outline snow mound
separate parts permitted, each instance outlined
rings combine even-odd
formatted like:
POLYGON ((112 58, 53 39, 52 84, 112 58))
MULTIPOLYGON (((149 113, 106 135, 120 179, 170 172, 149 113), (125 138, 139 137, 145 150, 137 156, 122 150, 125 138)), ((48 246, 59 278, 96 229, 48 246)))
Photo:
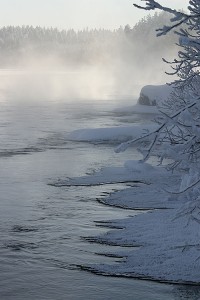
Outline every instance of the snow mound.
POLYGON ((157 104, 161 104, 161 103, 171 97, 170 96, 170 95, 173 91, 173 87, 165 84, 166 85, 149 85, 145 86, 141 89, 140 96, 138 100, 138 103, 143 105, 156 106, 157 104))
POLYGON ((111 142, 109 143, 116 142, 124 142, 129 140, 130 139, 136 138, 144 134, 144 133, 147 129, 150 131, 154 131, 157 126, 157 125, 150 123, 152 124, 142 124, 130 126, 118 127, 97 128, 91 129, 84 129, 76 130, 70 133, 68 137, 68 139, 73 141, 90 142, 111 142))

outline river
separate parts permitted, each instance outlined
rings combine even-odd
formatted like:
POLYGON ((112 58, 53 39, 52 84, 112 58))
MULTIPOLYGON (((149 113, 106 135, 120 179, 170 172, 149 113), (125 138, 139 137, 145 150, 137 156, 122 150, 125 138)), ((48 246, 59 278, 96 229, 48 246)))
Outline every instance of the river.
MULTIPOLYGON (((136 155, 131 149, 121 154, 114 153, 112 144, 97 144, 72 142, 67 139, 67 134, 75 129, 123 125, 137 120, 136 116, 127 115, 123 116, 113 112, 115 108, 132 104, 132 98, 128 98, 110 96, 108 100, 98 99, 67 99, 36 94, 33 98, 34 89, 31 90, 31 97, 27 90, 17 94, 3 89, 0 100, 1 105, 0 114, 0 197, 1 201, 0 218, 0 299, 19 300, 42 300, 46 299, 51 300, 116 299, 154 300, 177 299, 200 299, 200 287, 194 287, 162 284, 154 282, 120 278, 98 276, 91 273, 79 270, 75 265, 79 264, 112 261, 116 259, 96 255, 110 246, 88 243, 83 237, 97 235, 107 229, 95 226, 95 221, 123 218, 129 215, 134 215, 134 211, 125 210, 102 205, 95 199, 103 197, 103 193, 124 188, 123 184, 87 187, 55 187, 51 183, 61 178, 80 176, 104 166, 123 165, 124 161, 132 158, 136 155)), ((7 81, 10 74, 6 73, 7 81)), ((4 72, 1 78, 6 77, 4 72)))

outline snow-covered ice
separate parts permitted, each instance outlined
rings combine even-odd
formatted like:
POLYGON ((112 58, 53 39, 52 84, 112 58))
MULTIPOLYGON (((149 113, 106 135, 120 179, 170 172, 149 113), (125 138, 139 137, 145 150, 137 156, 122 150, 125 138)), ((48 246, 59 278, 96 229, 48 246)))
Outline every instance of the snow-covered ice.
POLYGON ((141 125, 141 124, 130 126, 119 127, 119 126, 114 127, 100 128, 84 129, 76 130, 69 134, 68 139, 75 141, 94 142, 103 142, 116 143, 124 142, 142 135, 146 132, 155 130, 158 126, 154 124, 150 123, 149 124, 145 124, 141 125))
MULTIPOLYGON (((60 180, 53 184, 59 186, 75 186, 79 185, 86 186, 102 184, 123 183, 127 184, 124 190, 115 191, 99 200, 102 204, 119 207, 126 209, 139 210, 140 213, 122 220, 101 221, 101 225, 112 229, 108 232, 99 236, 86 237, 87 240, 94 243, 101 243, 112 246, 108 251, 110 256, 123 257, 123 261, 110 264, 90 264, 81 266, 81 268, 95 273, 110 276, 119 276, 155 280, 163 282, 171 282, 193 284, 200 284, 200 242, 199 223, 196 217, 199 208, 188 202, 186 197, 181 198, 169 191, 177 192, 182 178, 178 172, 171 173, 160 166, 155 166, 150 164, 132 160, 124 162, 124 166, 106 167, 92 174, 85 176, 76 178, 60 180), (116 250, 114 246, 119 246, 116 250)), ((68 138, 75 141, 100 142, 123 142, 131 138, 134 139, 143 135, 146 128, 151 132, 159 125, 151 123, 147 124, 141 124, 125 127, 120 127, 89 129, 83 129, 77 130, 71 133, 68 138)), ((153 97, 160 89, 160 97, 163 92, 163 87, 155 90, 151 87, 145 87, 142 91, 153 97)), ((151 107, 144 106, 144 110, 141 109, 140 113, 151 113, 151 107)), ((169 93, 169 87, 165 86, 166 91, 165 96, 168 97, 169 93)), ((134 106, 131 111, 135 114, 134 106)), ((123 108, 119 110, 123 113, 123 108)))
POLYGON ((99 273, 106 275, 110 275, 143 278, 164 281, 184 283, 200 283, 200 277, 199 271, 200 263, 200 257, 199 228, 199 224, 194 222, 187 224, 187 217, 176 218, 176 210, 158 210, 146 213, 122 220, 114 221, 110 223, 124 229, 118 230, 113 230, 100 237, 96 241, 108 244, 112 244, 124 246, 127 245, 134 247, 132 250, 117 252, 118 255, 124 255, 124 262, 112 265, 105 265, 105 264, 89 266, 90 270, 99 273))
MULTIPOLYGON (((110 245, 113 246, 110 251, 117 257, 123 256, 124 260, 120 263, 112 264, 88 265, 82 267, 86 270, 109 276, 118 276, 138 278, 178 283, 199 284, 200 280, 199 270, 200 266, 200 242, 199 223, 194 221, 190 215, 184 213, 183 207, 188 205, 184 199, 181 203, 172 195, 165 190, 174 189, 180 181, 178 174, 171 174, 159 167, 152 167, 147 164, 140 166, 134 162, 125 162, 123 175, 122 168, 118 177, 118 181, 125 179, 124 175, 128 170, 130 181, 142 181, 123 190, 112 193, 99 202, 109 205, 127 209, 142 210, 146 209, 147 212, 121 220, 113 220, 102 223, 104 226, 112 228, 119 228, 97 237, 89 237, 87 241, 110 245), (123 247, 120 250, 114 250, 114 245, 123 247), (129 163, 131 168, 126 168, 129 163)), ((116 179, 115 168, 108 168, 99 173, 103 177, 107 174, 111 180, 116 179)), ((92 175, 88 177, 88 183, 94 180, 92 175)), ((80 177, 78 181, 80 184, 80 177)))

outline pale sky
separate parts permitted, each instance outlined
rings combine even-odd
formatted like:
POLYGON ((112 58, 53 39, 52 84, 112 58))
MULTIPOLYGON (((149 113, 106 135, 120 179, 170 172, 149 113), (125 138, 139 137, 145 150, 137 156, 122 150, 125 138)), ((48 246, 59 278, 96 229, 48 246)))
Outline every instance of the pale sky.
MULTIPOLYGON (((133 3, 145 4, 139 0, 0 0, 0 27, 11 25, 27 25, 51 27, 57 27, 60 29, 66 29, 73 28, 77 30, 87 28, 103 28, 110 29, 119 28, 120 25, 124 26, 129 23, 132 27, 141 17, 149 13, 137 9, 133 7, 133 3)), ((170 5, 174 8, 179 9, 186 9, 189 1, 187 0, 160 0, 159 2, 164 5, 170 5)))

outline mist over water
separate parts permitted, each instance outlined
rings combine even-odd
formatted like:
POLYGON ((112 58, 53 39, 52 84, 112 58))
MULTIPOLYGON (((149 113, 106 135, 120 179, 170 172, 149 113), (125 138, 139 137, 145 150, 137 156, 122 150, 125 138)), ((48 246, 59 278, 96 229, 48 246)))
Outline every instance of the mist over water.
POLYGON ((155 29, 160 27, 163 22, 169 21, 169 16, 164 14, 146 18, 142 20, 132 28, 128 25, 113 31, 105 30, 84 30, 75 32, 73 29, 60 31, 54 28, 45 28, 28 26, 18 27, 5 27, 0 29, 0 74, 1 78, 0 85, 0 95, 11 98, 13 94, 15 98, 22 101, 44 99, 55 99, 64 100, 75 99, 79 100, 90 99, 106 99, 110 98, 131 96, 135 99, 143 85, 154 84, 162 84, 172 79, 165 74, 165 70, 169 71, 169 67, 162 61, 163 57, 170 60, 176 56, 177 49, 174 45, 176 40, 174 36, 156 38, 155 29))
POLYGON ((51 65, 47 68, 42 66, 43 61, 41 61, 40 66, 32 68, 31 66, 25 67, 18 69, 0 69, 0 93, 1 99, 10 98, 14 98, 18 101, 38 101, 48 99, 53 99, 58 101, 95 100, 103 100, 111 98, 122 98, 132 97, 133 99, 137 98, 143 85, 150 84, 161 84, 166 82, 165 77, 157 79, 156 76, 152 77, 146 73, 147 74, 141 74, 141 69, 140 71, 135 68, 126 66, 122 64, 117 67, 116 65, 110 66, 97 66, 69 67, 64 69, 59 65, 51 65), (151 80, 146 77, 151 77, 151 80))
MULTIPOLYGON (((107 99, 118 95, 124 95, 128 94, 125 89, 121 89, 116 83, 116 80, 110 70, 104 70, 94 67, 87 67, 89 68, 59 70, 59 68, 47 70, 41 69, 6 70, 0 70, 0 76, 1 80, 0 85, 0 95, 4 98, 14 98, 19 101, 38 101, 48 99, 57 99, 57 101, 76 101, 92 99, 95 100, 107 99)), ((132 84, 132 89, 129 93, 133 95, 137 93, 134 88, 134 84, 132 84)))

